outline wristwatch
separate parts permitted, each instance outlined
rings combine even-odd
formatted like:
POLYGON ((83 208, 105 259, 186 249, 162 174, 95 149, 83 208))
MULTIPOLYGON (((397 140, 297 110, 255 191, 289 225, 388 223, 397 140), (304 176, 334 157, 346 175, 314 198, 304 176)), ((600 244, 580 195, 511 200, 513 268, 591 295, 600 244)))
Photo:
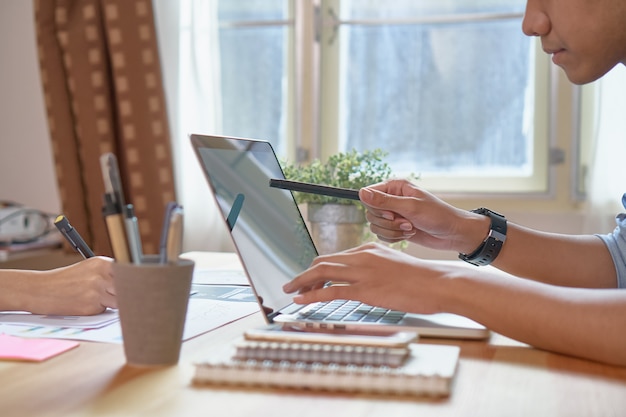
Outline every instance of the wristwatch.
POLYGON ((484 215, 489 217, 491 221, 489 234, 476 250, 469 254, 460 253, 459 258, 471 264, 478 266, 483 266, 488 265, 494 261, 500 252, 503 245, 506 239, 507 227, 507 221, 504 216, 486 208, 479 208, 470 211, 472 212, 484 215))

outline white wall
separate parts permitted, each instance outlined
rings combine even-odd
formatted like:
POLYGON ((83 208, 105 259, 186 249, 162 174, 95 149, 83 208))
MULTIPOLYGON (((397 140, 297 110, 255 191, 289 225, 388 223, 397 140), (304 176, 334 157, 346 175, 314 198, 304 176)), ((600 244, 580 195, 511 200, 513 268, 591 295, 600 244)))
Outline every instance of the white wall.
POLYGON ((60 209, 60 202, 54 169, 38 66, 35 38, 33 6, 31 0, 0 0, 0 7, 0 200, 9 200, 52 213, 58 213, 60 209))

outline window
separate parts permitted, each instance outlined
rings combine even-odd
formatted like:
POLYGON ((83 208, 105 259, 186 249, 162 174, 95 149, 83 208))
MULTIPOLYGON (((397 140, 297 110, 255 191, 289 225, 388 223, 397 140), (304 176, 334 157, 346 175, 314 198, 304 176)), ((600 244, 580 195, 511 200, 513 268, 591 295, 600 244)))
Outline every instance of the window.
MULTIPOLYGON (((548 144, 549 60, 521 30, 525 0, 436 0, 379 2, 375 0, 214 0, 210 2, 187 0, 182 3, 181 50, 190 49, 188 58, 204 65, 180 63, 181 90, 193 91, 202 102, 181 98, 181 113, 195 113, 195 118, 213 119, 212 133, 270 140, 284 158, 303 160, 326 156, 341 150, 382 148, 389 152, 388 159, 397 175, 413 172, 421 176, 420 183, 435 192, 488 193, 540 193, 548 191, 548 144), (211 21, 198 19, 199 9, 212 7, 211 21), (202 36, 213 37, 206 46, 199 40, 202 36), (212 89, 201 88, 210 77, 212 89), (207 27, 216 27, 213 31, 200 30, 207 27)), ((183 117, 186 126, 195 125, 183 117)))
MULTIPOLYGON (((377 1, 344 0, 323 10, 326 31, 322 39, 322 60, 329 56, 330 64, 325 64, 322 76, 322 138, 331 138, 323 145, 324 153, 344 149, 368 149, 379 147, 389 151, 394 172, 401 174, 412 172, 420 173, 424 184, 431 190, 461 192, 485 192, 538 191, 546 189, 547 122, 537 117, 536 109, 545 109, 546 87, 538 92, 534 42, 520 31, 525 1, 395 1, 382 7, 377 1), (338 88, 325 88, 325 79, 336 75, 338 88)), ((548 74, 546 66, 541 78, 546 79, 548 74)))
POLYGON ((269 140, 282 154, 286 152, 286 142, 291 136, 286 129, 290 124, 288 118, 294 115, 287 111, 287 104, 294 88, 294 79, 288 70, 294 54, 289 46, 291 41, 293 21, 289 16, 288 2, 281 0, 218 0, 219 56, 215 57, 220 61, 222 114, 221 124, 223 133, 236 136, 269 140))

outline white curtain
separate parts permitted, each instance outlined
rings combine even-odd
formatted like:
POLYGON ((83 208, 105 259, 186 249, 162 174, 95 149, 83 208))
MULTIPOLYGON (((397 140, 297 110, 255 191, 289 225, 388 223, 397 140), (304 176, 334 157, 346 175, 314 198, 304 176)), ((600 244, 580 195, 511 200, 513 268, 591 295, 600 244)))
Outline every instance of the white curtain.
POLYGON ((625 211, 621 204, 621 197, 626 191, 626 68, 620 64, 597 83, 595 127, 594 150, 590 171, 588 186, 588 199, 584 229, 584 233, 608 233, 615 228, 614 214, 625 211))
POLYGON ((172 127, 173 147, 177 196, 185 211, 184 251, 223 251, 232 249, 230 238, 218 212, 206 181, 188 138, 189 133, 215 134, 221 131, 219 124, 221 117, 219 43, 217 21, 217 2, 209 0, 183 0, 174 2, 170 0, 153 0, 155 10, 168 104, 168 112, 172 127))

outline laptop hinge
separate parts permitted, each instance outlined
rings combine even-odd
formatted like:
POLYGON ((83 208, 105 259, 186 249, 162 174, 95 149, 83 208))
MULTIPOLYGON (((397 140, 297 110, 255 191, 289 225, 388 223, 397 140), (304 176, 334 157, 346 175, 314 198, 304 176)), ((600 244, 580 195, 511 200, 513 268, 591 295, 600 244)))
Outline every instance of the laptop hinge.
POLYGON ((278 311, 275 311, 271 313, 267 314, 267 317, 270 322, 273 322, 275 317, 282 314, 291 314, 297 312, 307 306, 305 305, 300 305, 293 303, 291 304, 290 304, 278 311))
POLYGON ((274 318, 281 314, 278 310, 277 312, 273 312, 269 314, 266 315, 266 316, 271 324, 272 323, 274 322, 274 318))

